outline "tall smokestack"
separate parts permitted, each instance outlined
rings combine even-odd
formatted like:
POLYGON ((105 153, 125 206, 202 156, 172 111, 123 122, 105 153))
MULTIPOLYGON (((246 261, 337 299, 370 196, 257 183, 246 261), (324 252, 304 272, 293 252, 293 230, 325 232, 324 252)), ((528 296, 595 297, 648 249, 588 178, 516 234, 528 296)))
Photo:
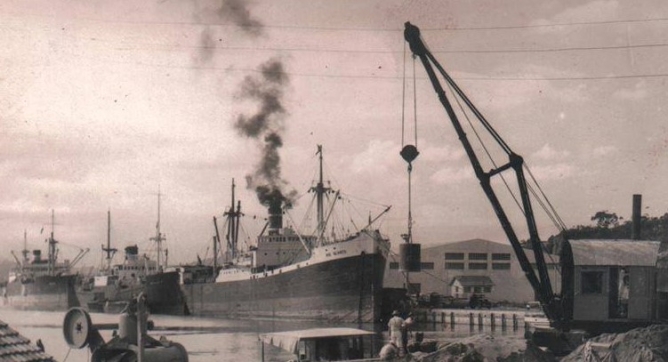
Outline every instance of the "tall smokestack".
POLYGON ((632 218, 632 240, 640 240, 641 236, 641 217, 642 195, 640 194, 633 194, 632 218))
POLYGON ((270 200, 268 209, 269 217, 269 226, 268 235, 274 235, 279 234, 282 227, 282 200, 279 198, 275 198, 270 200))

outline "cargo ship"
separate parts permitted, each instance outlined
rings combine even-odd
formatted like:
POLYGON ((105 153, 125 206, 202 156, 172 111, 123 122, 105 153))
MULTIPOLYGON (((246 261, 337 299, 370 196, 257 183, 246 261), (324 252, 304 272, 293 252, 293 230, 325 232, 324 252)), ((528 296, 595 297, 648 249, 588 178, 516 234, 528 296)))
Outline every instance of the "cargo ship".
POLYGON ((155 314, 183 315, 188 313, 180 286, 180 272, 166 270, 167 259, 166 248, 164 263, 161 263, 162 243, 165 239, 160 230, 160 198, 158 204, 158 221, 156 225, 156 236, 149 239, 157 244, 157 260, 152 260, 145 255, 139 256, 139 249, 137 245, 128 246, 124 248, 124 258, 123 263, 112 265, 112 259, 117 250, 111 247, 111 218, 108 212, 107 247, 102 246, 102 251, 106 253, 106 264, 93 276, 84 279, 79 285, 77 291, 77 297, 81 306, 92 312, 118 313, 124 310, 133 299, 143 292, 147 299, 146 303, 150 313, 155 314))
MULTIPOLYGON (((268 206, 269 216, 265 230, 257 238, 257 244, 244 253, 238 251, 237 242, 241 212, 240 202, 235 209, 233 183, 232 190, 232 205, 227 215, 227 251, 223 262, 219 264, 216 252, 211 266, 201 264, 181 267, 183 290, 191 313, 196 315, 247 318, 267 318, 321 321, 343 323, 366 323, 380 320, 383 280, 390 243, 379 231, 372 228, 375 221, 388 211, 388 207, 364 227, 347 235, 326 235, 327 225, 335 205, 330 205, 325 209, 325 197, 335 203, 342 198, 340 193, 324 186, 322 172, 322 147, 318 146, 320 158, 320 174, 317 185, 308 190, 314 193, 317 204, 317 226, 314 233, 305 235, 283 225, 283 217, 286 201, 278 190, 265 190, 263 204, 268 206)), ((220 240, 217 226, 214 247, 220 240)))
POLYGON ((59 263, 58 258, 59 250, 57 246, 58 242, 54 237, 54 214, 52 210, 51 221, 51 233, 47 240, 48 246, 48 254, 46 259, 42 258, 41 250, 37 249, 30 252, 27 248, 27 233, 24 233, 24 246, 21 259, 12 251, 17 264, 9 273, 7 284, 2 289, 1 304, 12 308, 30 310, 62 311, 79 305, 75 290, 78 279, 78 275, 72 272, 74 265, 80 261, 89 249, 80 249, 73 261, 65 260, 59 263))
POLYGON ((108 269, 100 270, 97 274, 82 281, 77 288, 77 297, 81 306, 91 312, 112 313, 118 313, 124 310, 133 299, 143 292, 147 299, 147 306, 151 314, 183 315, 188 313, 180 286, 180 274, 176 271, 161 271, 155 260, 151 260, 139 255, 139 248, 135 244, 124 248, 125 255, 122 263, 113 265, 108 269))

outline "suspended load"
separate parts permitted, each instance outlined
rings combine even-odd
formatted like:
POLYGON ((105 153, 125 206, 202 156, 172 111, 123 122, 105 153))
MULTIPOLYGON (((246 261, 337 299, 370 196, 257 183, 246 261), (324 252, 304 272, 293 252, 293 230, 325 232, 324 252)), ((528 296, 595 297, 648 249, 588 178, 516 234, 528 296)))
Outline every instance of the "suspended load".
POLYGON ((404 243, 400 245, 400 266, 402 270, 409 272, 421 272, 421 244, 413 243, 404 243))

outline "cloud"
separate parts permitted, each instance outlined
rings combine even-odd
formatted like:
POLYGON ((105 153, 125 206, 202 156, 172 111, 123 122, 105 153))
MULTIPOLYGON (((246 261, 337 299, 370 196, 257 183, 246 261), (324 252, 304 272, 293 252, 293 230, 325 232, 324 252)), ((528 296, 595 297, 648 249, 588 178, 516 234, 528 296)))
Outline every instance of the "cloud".
MULTIPOLYGON (((461 159, 465 154, 464 150, 458 145, 455 147, 447 145, 441 146, 434 146, 428 145, 425 147, 420 147, 419 149, 420 155, 416 161, 433 162, 456 161, 461 159)), ((425 142, 422 143, 424 146, 425 142)))
POLYGON ((621 88, 616 90, 612 95, 613 99, 614 98, 625 100, 641 100, 647 97, 648 95, 647 85, 645 81, 641 81, 636 83, 633 88, 621 88))
POLYGON ((431 175, 430 180, 435 183, 441 185, 448 184, 452 184, 459 183, 463 181, 467 181, 474 178, 474 174, 471 167, 455 168, 449 167, 445 167, 431 175))
POLYGON ((565 163, 556 163, 558 164, 544 165, 531 167, 531 171, 533 175, 539 182, 543 181, 552 180, 558 180, 573 177, 577 168, 572 165, 565 163))
POLYGON ((383 173, 396 164, 399 157, 398 151, 401 147, 392 141, 371 140, 368 144, 366 149, 352 157, 351 168, 354 173, 383 173))
POLYGON ((601 146, 594 148, 592 152, 595 157, 605 157, 616 152, 617 148, 615 146, 611 146, 607 145, 609 146, 601 146))
POLYGON ((544 160, 557 160, 567 158, 571 153, 565 150, 559 151, 552 148, 549 144, 545 144, 541 149, 531 155, 532 159, 533 158, 544 160))
MULTIPOLYGON (((579 6, 569 8, 554 15, 550 18, 536 19, 529 23, 532 25, 545 25, 565 23, 590 22, 597 19, 606 20, 618 18, 619 14, 619 5, 618 1, 600 0, 584 3, 579 6)), ((554 32, 563 33, 563 28, 559 27, 545 27, 538 30, 544 33, 547 32, 554 32)))

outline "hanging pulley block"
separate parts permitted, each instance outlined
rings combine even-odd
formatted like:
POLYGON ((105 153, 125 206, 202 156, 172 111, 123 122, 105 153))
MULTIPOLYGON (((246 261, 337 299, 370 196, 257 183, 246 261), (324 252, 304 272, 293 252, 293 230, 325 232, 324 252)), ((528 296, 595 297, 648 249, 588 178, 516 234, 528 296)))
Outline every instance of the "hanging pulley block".
POLYGON ((408 163, 410 163, 416 159, 419 154, 419 152, 416 147, 417 146, 411 145, 407 145, 402 148, 400 154, 404 160, 408 163))

